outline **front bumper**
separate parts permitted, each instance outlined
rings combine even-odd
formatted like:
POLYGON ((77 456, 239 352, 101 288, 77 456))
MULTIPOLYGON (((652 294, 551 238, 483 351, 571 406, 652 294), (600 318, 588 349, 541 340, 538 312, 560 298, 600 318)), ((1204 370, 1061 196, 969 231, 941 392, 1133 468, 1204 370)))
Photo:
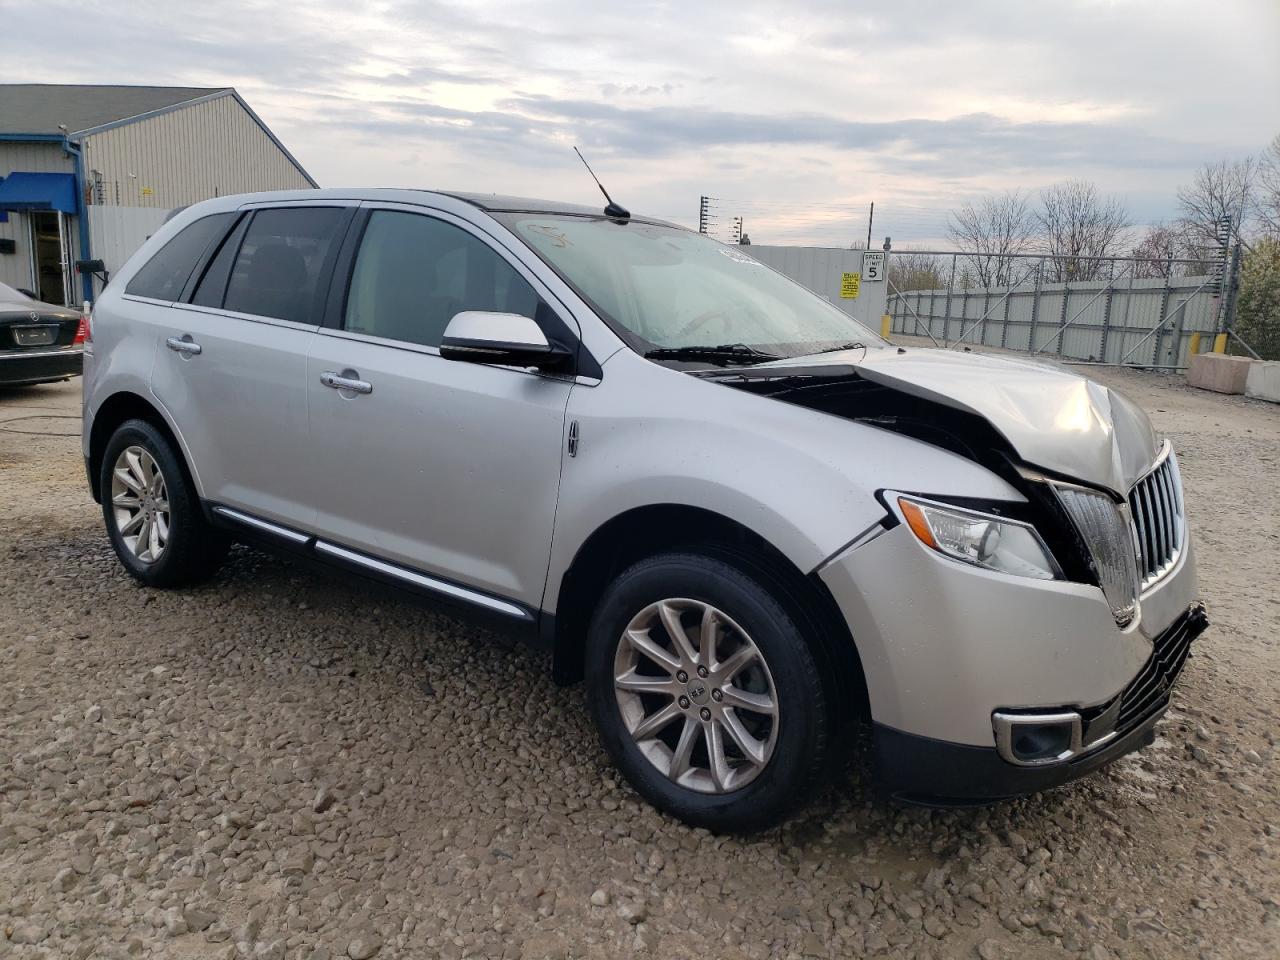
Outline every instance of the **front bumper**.
POLYGON ((1143 593, 1136 620, 1120 630, 1099 587, 1086 584, 1015 577, 952 561, 924 547, 902 523, 836 557, 818 571, 844 616, 861 660, 873 721, 904 733, 976 747, 995 748, 992 713, 1011 710, 1088 709, 1111 701, 1137 676, 1152 655, 1154 641, 1198 600, 1194 554, 1190 542, 1169 574, 1143 593))
POLYGON ((878 723, 874 730, 874 751, 880 785, 890 794, 905 801, 939 805, 962 805, 995 801, 1055 787, 1088 774, 1152 742, 1156 724, 1168 709, 1172 687, 1183 669, 1192 643, 1209 624, 1202 604, 1194 604, 1154 641, 1152 655, 1137 676, 1113 700, 1081 712, 1083 749, 1066 760, 1037 766, 1020 766, 1006 761, 996 749, 965 745, 906 733, 878 723))
POLYGON ((78 347, 70 347, 30 350, 0 350, 0 385, 11 386, 33 384, 63 379, 82 373, 83 361, 83 350, 78 347))

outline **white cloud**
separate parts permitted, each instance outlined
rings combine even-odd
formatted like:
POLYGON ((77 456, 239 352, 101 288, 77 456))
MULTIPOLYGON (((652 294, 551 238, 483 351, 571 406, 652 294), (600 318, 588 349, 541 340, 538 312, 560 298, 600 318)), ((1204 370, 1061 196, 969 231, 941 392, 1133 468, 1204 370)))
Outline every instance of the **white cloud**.
POLYGON ((510 0, 479 5, 393 0, 363 6, 320 0, 301 8, 259 2, 94 4, 0 0, 6 31, 6 75, 14 81, 235 85, 322 184, 405 185, 506 192, 593 202, 594 188, 568 147, 580 143, 613 193, 631 208, 693 223, 700 193, 739 200, 721 212, 746 216, 753 239, 844 243, 865 235, 865 204, 877 200, 877 236, 890 231, 898 242, 939 237, 946 212, 961 196, 1008 187, 1036 188, 1065 176, 1089 176, 1104 190, 1128 194, 1140 218, 1172 214, 1174 190, 1200 162, 1259 149, 1280 127, 1273 94, 1280 89, 1280 5, 1244 0, 1220 0, 1211 10, 1192 0, 900 2, 887 6, 843 2, 529 2, 510 0), (75 56, 49 57, 48 37, 75 56))

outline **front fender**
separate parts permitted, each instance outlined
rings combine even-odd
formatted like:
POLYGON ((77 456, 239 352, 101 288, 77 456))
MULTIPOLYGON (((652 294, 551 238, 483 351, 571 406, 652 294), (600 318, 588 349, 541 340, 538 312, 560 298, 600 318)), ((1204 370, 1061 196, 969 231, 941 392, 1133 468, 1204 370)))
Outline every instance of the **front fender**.
POLYGON ((963 457, 913 439, 664 368, 623 349, 606 363, 604 379, 595 387, 575 387, 569 399, 568 418, 578 424, 577 454, 565 460, 543 609, 553 612, 563 577, 587 538, 612 519, 639 507, 672 504, 700 508, 735 521, 769 542, 803 572, 809 573, 886 515, 874 493, 886 488, 1019 502, 1024 498, 1004 480, 963 457))

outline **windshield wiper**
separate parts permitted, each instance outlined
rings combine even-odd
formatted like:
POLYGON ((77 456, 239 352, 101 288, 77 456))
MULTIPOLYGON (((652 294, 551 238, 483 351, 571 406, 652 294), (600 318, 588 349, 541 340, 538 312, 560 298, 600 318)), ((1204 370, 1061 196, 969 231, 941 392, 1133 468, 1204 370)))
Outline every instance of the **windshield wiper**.
POLYGON ((659 348, 648 351, 643 355, 648 359, 700 362, 723 366, 760 363, 781 359, 779 356, 755 349, 744 344, 737 343, 711 346, 690 346, 659 348))
POLYGON ((866 344, 860 341, 855 341, 823 349, 818 351, 810 355, 817 355, 848 350, 857 349, 867 350, 866 344))

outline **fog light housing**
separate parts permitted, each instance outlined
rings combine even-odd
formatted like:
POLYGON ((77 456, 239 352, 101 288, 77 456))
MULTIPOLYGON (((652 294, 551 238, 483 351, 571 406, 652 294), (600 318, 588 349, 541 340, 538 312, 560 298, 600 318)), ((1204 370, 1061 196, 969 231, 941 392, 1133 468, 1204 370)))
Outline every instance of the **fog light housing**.
POLYGON ((1081 750, 1082 724, 1081 715, 1071 710, 1051 713, 1013 713, 996 711, 993 715, 993 725, 998 753, 1005 761, 1022 766, 1037 766, 1061 762, 1069 759, 1081 750))

